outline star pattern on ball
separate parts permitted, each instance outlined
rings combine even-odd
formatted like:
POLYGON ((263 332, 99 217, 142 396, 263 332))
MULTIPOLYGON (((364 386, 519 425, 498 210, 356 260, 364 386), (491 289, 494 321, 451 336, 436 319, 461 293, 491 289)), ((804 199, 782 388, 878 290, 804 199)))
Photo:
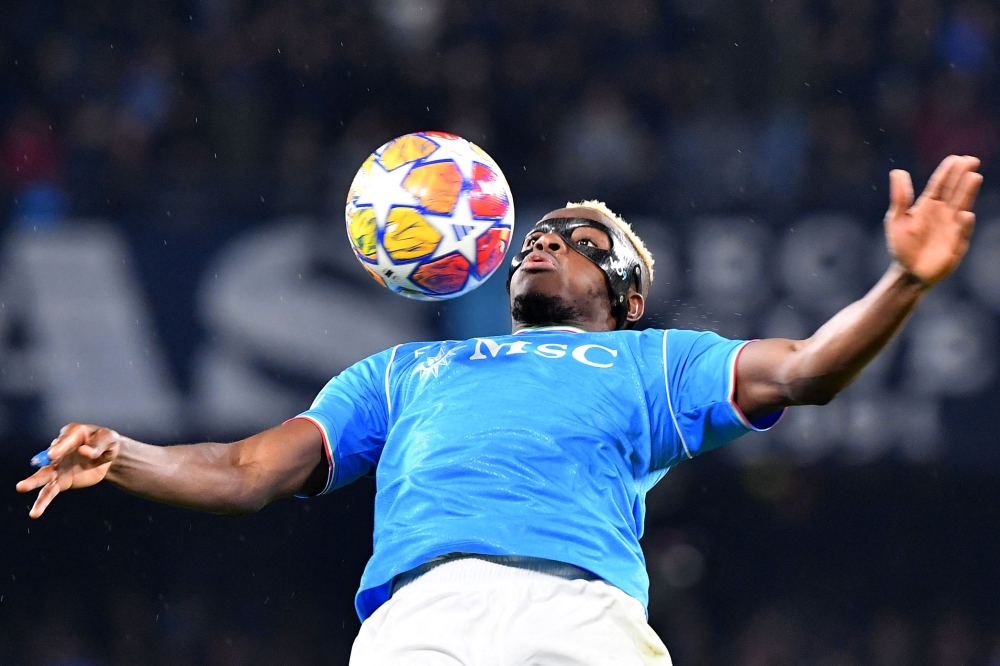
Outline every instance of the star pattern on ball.
POLYGON ((435 259, 455 251, 459 252, 474 265, 476 261, 477 251, 477 241, 480 236, 495 224, 495 220, 490 219, 478 220, 473 217, 467 192, 462 192, 455 207, 454 211, 450 217, 442 217, 434 215, 425 215, 426 221, 433 225, 442 235, 442 239, 431 258, 435 259))
POLYGON ((476 155, 469 150, 466 143, 462 140, 442 139, 437 139, 441 146, 432 154, 433 160, 427 161, 437 161, 446 159, 450 159, 455 162, 465 181, 471 181, 473 174, 473 162, 485 163, 482 159, 476 159, 476 155))
POLYGON ((376 248, 377 260, 377 264, 383 277, 387 282, 396 287, 407 287, 411 284, 410 277, 421 265, 421 261, 416 261, 401 263, 397 264, 392 260, 380 242, 376 248))
POLYGON ((377 160, 373 162, 366 186, 355 202, 356 206, 370 205, 374 210, 377 222, 380 227, 384 227, 390 209, 396 205, 419 206, 419 200, 407 191, 402 185, 410 170, 404 167, 400 167, 390 171, 386 170, 377 160))

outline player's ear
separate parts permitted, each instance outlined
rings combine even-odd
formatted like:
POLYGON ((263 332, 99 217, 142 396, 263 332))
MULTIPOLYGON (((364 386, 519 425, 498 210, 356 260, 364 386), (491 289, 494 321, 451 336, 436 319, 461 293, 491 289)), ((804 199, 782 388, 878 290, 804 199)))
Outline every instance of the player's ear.
POLYGON ((628 309, 627 320, 634 323, 642 317, 644 312, 644 299, 642 295, 633 288, 630 289, 628 296, 628 309))

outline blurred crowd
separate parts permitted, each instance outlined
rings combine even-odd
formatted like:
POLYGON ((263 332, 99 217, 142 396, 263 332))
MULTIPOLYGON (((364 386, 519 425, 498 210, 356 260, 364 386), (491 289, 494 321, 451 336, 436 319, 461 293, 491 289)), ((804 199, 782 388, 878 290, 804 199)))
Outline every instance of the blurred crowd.
MULTIPOLYGON (((324 666, 347 666, 352 637, 339 626, 331 632, 322 607, 298 603, 279 625, 254 630, 233 620, 205 590, 183 598, 170 615, 157 608, 140 589, 120 589, 96 601, 108 622, 95 631, 65 613, 49 617, 38 625, 27 629, 22 641, 0 633, 0 654, 5 664, 29 666, 324 666)), ((719 636, 703 618, 678 618, 672 623, 650 618, 679 666, 995 666, 1000 663, 1000 634, 995 627, 980 627, 961 609, 951 609, 932 617, 893 610, 880 612, 867 622, 853 622, 815 610, 815 603, 803 602, 760 606, 729 636, 719 636)), ((58 595, 49 600, 59 605, 58 595)))
POLYGON ((483 145, 501 164, 520 198, 603 196, 627 212, 666 212, 675 217, 721 209, 770 213, 832 208, 868 214, 884 206, 886 170, 899 165, 924 176, 947 152, 976 153, 991 174, 997 149, 997 57, 1000 10, 988 0, 741 0, 734 2, 623 0, 612 6, 598 0, 514 0, 476 4, 453 0, 374 0, 358 3, 193 0, 30 2, 6 2, 0 30, 0 185, 14 218, 57 219, 61 216, 110 216, 126 224, 188 225, 208 229, 226 219, 255 219, 290 213, 339 216, 348 181, 366 154, 397 134, 432 127, 456 132, 483 145))

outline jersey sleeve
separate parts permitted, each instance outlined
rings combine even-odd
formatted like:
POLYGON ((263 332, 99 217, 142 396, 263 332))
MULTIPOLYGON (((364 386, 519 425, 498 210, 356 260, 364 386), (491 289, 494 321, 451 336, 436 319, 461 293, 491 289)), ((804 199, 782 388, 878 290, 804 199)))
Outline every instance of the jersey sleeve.
POLYGON ((654 441, 653 468, 665 469, 681 459, 690 458, 729 442, 751 431, 764 431, 776 424, 783 410, 752 423, 743 414, 735 402, 736 364, 740 353, 749 341, 726 339, 714 333, 683 330, 660 331, 659 358, 662 364, 662 394, 650 397, 650 407, 667 413, 657 415, 662 426, 660 441, 654 441))
POLYGON ((330 468, 325 487, 319 494, 324 494, 374 472, 387 436, 388 424, 387 380, 392 354, 387 351, 372 356, 351 366, 332 379, 317 396, 310 409, 295 417, 311 421, 321 432, 330 468))

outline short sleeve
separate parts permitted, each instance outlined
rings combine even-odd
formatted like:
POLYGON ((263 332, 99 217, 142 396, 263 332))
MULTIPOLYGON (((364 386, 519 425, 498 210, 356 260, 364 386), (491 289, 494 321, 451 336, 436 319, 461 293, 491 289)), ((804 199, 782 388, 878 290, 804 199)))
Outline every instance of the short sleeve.
POLYGON ((667 402, 673 423, 685 455, 692 457, 731 441, 750 431, 766 430, 775 424, 781 416, 781 411, 754 424, 748 421, 735 403, 736 362, 747 341, 726 339, 714 333, 682 330, 669 330, 664 333, 664 341, 667 402))
POLYGON ((321 431, 330 466, 327 482, 320 495, 346 485, 363 476, 373 473, 380 457, 388 431, 387 376, 394 350, 388 350, 365 359, 348 368, 332 379, 320 392, 309 409, 296 417, 311 421, 321 431))

